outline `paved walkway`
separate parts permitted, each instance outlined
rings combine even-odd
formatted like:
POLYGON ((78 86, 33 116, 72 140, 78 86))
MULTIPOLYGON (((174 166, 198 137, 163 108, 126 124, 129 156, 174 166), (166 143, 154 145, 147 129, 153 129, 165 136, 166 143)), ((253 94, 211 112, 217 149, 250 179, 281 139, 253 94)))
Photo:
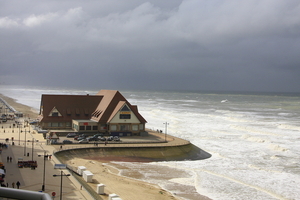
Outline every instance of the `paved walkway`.
MULTIPOLYGON (((8 121, 8 122, 0 124, 0 143, 4 143, 8 145, 8 149, 3 149, 0 158, 0 162, 4 163, 6 170, 5 184, 8 183, 9 188, 12 188, 12 182, 16 183, 18 180, 21 184, 20 189, 35 191, 41 191, 44 179, 45 177, 45 192, 51 196, 54 191, 56 194, 56 198, 59 198, 60 192, 60 185, 61 177, 53 177, 54 174, 60 175, 60 170, 54 168, 54 164, 61 164, 53 155, 50 159, 44 160, 44 153, 47 155, 51 155, 56 151, 60 149, 60 145, 46 145, 46 141, 44 140, 43 135, 33 131, 32 127, 22 127, 22 133, 19 128, 13 128, 12 121, 8 121), (17 164, 18 160, 29 161, 33 160, 37 161, 38 167, 34 170, 30 168, 18 168, 17 164), (7 163, 7 156, 12 157, 12 161, 7 163), (9 138, 9 142, 5 142, 5 138, 9 138), (14 139, 14 145, 12 145, 12 136, 14 139), (25 144, 25 136, 27 141, 25 144), (44 171, 44 165, 45 167, 45 174, 44 171)), ((99 147, 132 147, 143 146, 141 147, 150 146, 175 146, 187 144, 190 142, 185 140, 168 135, 165 135, 151 130, 149 137, 127 137, 121 138, 125 141, 115 144, 99 145, 99 147), (166 140, 169 142, 164 142, 166 140)), ((73 199, 94 199, 90 195, 84 188, 82 190, 80 184, 73 176, 63 176, 63 185, 62 187, 63 191, 62 195, 64 200, 73 199)), ((94 144, 87 144, 83 145, 62 145, 64 149, 78 148, 95 147, 94 144)), ((69 170, 63 170, 64 174, 68 174, 69 170)))
MULTIPOLYGON (((0 124, 0 143, 4 143, 8 145, 8 148, 3 148, 0 158, 0 162, 3 162, 6 170, 5 183, 12 189, 12 183, 16 183, 18 180, 21 184, 20 189, 35 191, 41 191, 44 179, 45 177, 45 192, 51 196, 55 191, 57 200, 60 196, 60 189, 61 177, 53 177, 54 173, 60 175, 60 170, 54 168, 54 164, 60 164, 53 155, 50 159, 44 160, 44 153, 51 155, 54 149, 53 146, 45 144, 42 134, 33 134, 31 130, 29 134, 29 128, 26 128, 26 141, 31 141, 26 143, 26 148, 25 145, 25 132, 20 133, 20 141, 19 138, 19 130, 10 128, 13 125, 9 122, 0 124), (30 168, 18 168, 17 164, 18 160, 31 161, 32 159, 37 161, 38 167, 34 170, 30 168), (7 162, 7 156, 12 158, 12 162, 7 162), (32 139, 39 142, 34 142, 32 152, 32 139), (14 145, 12 145, 11 137, 14 137, 14 145), (5 138, 9 138, 9 142, 5 143, 5 138), (44 172, 44 162, 45 164, 45 175, 44 172), (28 152, 29 156, 26 156, 28 152)), ((93 199, 88 192, 81 188, 81 186, 73 176, 63 176, 63 182, 62 191, 63 199, 67 200, 72 199, 93 199)), ((66 170, 62 171, 66 174, 70 173, 66 170)), ((22 131, 25 131, 24 127, 22 131)))

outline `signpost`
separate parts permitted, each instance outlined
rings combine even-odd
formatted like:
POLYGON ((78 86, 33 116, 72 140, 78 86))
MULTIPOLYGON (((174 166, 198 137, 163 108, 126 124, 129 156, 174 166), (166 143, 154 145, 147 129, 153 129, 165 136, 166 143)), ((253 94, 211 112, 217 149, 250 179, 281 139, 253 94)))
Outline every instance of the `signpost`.
MULTIPOLYGON (((54 174, 53 177, 61 176, 59 177, 61 177, 60 190, 60 200, 62 200, 62 187, 63 183, 62 185, 63 176, 70 176, 70 174, 63 174, 63 173, 62 169, 66 169, 67 166, 64 164, 55 164, 54 169, 61 169, 61 171, 60 175, 58 175, 54 174)), ((54 192, 55 193, 54 191, 52 194, 52 196, 54 192)))
POLYGON ((56 195, 56 192, 52 192, 52 199, 54 199, 56 195))

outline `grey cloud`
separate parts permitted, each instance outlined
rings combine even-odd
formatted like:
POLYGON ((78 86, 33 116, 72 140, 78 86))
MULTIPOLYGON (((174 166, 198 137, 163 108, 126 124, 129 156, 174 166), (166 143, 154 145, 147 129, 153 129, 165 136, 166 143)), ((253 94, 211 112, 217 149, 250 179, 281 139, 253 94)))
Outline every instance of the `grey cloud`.
POLYGON ((0 3, 0 39, 1 47, 0 51, 1 81, 10 84, 19 82, 27 84, 34 84, 60 86, 58 85, 89 87, 151 89, 223 90, 232 91, 240 90, 255 91, 274 91, 299 92, 300 79, 296 77, 300 73, 298 53, 300 46, 300 3, 295 0, 286 1, 276 0, 252 0, 248 1, 228 0, 220 2, 215 0, 209 1, 190 0, 165 2, 153 0, 145 2, 136 0, 122 1, 68 1, 45 1, 37 4, 35 1, 17 2, 13 0, 0 3))

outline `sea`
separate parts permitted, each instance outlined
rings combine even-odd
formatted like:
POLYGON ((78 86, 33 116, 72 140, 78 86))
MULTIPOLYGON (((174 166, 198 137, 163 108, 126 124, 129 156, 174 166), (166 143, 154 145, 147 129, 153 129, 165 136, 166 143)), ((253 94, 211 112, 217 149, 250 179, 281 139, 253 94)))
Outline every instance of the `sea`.
MULTIPOLYGON (((252 93, 220 93, 181 91, 119 91, 133 105, 137 105, 139 111, 147 121, 146 127, 188 140, 201 149, 211 154, 210 158, 202 160, 192 160, 142 163, 138 162, 116 162, 117 165, 125 167, 119 173, 124 176, 132 176, 147 182, 156 184, 182 199, 193 200, 199 199, 200 194, 214 200, 243 200, 247 199, 264 200, 286 199, 293 200, 300 199, 300 94, 252 93)), ((30 106, 35 109, 39 109, 42 94, 96 94, 98 90, 86 90, 16 86, 0 86, 0 92, 4 95, 15 99, 20 103, 30 106)))

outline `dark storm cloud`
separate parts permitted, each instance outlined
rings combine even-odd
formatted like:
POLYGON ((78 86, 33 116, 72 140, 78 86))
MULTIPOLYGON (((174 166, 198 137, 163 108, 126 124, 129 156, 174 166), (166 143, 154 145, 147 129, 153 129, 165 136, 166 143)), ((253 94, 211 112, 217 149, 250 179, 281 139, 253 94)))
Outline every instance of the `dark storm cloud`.
POLYGON ((274 91, 299 92, 300 78, 300 60, 298 54, 300 47, 300 2, 293 0, 284 1, 278 0, 254 0, 246 1, 230 0, 222 1, 214 0, 210 1, 196 0, 174 1, 150 1, 144 2, 135 0, 123 1, 114 0, 110 1, 45 1, 41 2, 31 1, 22 2, 12 0, 1 2, 0 21, 0 63, 1 67, 0 82, 10 84, 16 83, 55 86, 69 86, 90 88, 139 89, 167 89, 247 91, 274 91))

